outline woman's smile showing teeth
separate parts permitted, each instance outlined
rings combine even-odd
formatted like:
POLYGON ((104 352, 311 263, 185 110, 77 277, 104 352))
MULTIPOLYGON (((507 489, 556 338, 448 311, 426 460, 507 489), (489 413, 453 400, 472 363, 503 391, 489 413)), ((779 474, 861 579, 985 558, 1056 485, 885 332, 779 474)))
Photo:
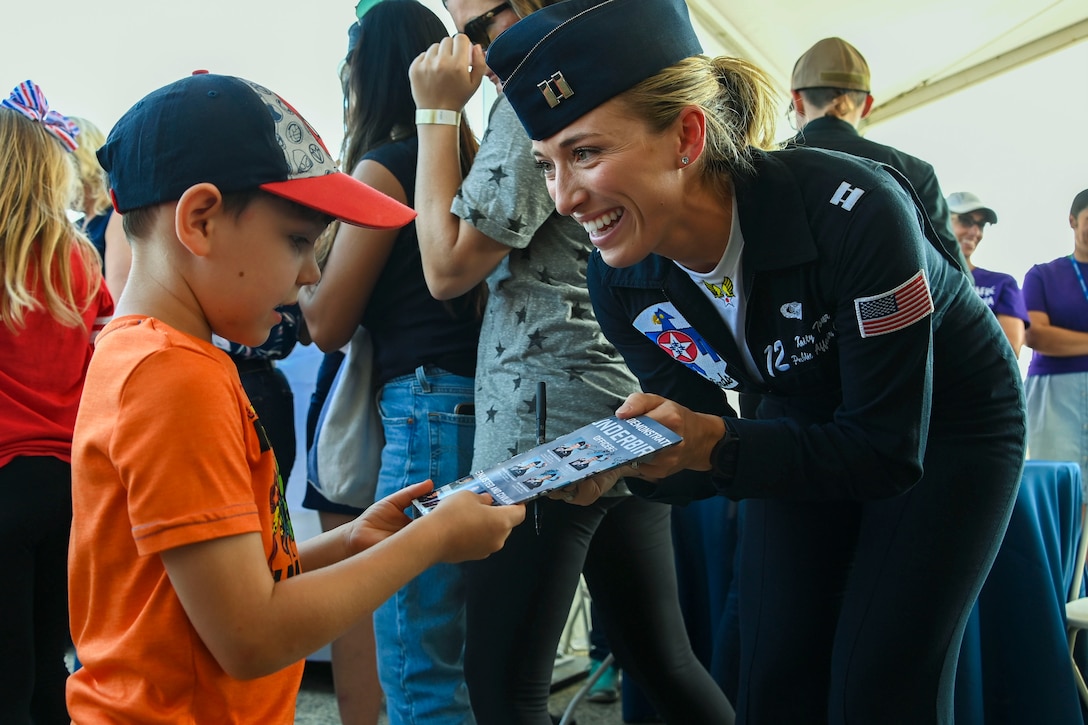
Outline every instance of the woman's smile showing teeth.
POLYGON ((610 226, 623 216, 623 209, 615 209, 604 214, 594 219, 583 221, 581 223, 585 230, 592 236, 599 236, 601 232, 610 226))

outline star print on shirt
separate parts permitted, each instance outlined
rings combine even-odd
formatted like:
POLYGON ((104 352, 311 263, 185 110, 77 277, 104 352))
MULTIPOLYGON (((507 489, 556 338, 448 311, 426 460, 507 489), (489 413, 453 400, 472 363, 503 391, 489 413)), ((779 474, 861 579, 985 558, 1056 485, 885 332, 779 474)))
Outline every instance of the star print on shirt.
POLYGON ((526 404, 528 413, 534 413, 536 410, 536 404, 537 398, 535 394, 532 399, 525 400, 521 401, 526 404))
POLYGON ((490 181, 497 185, 501 185, 501 180, 508 176, 503 170, 501 166, 490 169, 491 175, 490 181))
POLYGON ((522 380, 520 373, 513 381, 513 390, 519 390, 522 380))
POLYGON ((495 422, 495 417, 498 411, 493 406, 486 411, 487 417, 486 422, 495 422))
POLYGON ((547 270, 547 268, 543 268, 537 273, 541 282, 545 284, 552 284, 554 279, 547 270))
POLYGON ((543 342, 548 338, 538 330, 528 336, 530 341, 529 346, 530 349, 535 346, 543 351, 543 342))
POLYGON ((512 218, 507 218, 507 226, 510 231, 516 233, 520 233, 525 225, 520 216, 516 219, 512 218))
POLYGON ((469 207, 469 216, 468 220, 475 228, 479 221, 486 218, 486 214, 474 208, 469 207))
POLYGON ((524 306, 516 311, 517 323, 522 325, 526 319, 527 310, 524 306))
POLYGON ((586 315, 591 311, 587 308, 583 307, 580 302, 576 302, 572 305, 570 315, 572 319, 586 319, 586 315))
POLYGON ((588 262, 591 255, 591 250, 587 248, 580 248, 582 247, 576 249, 576 259, 581 262, 588 262))
POLYGON ((576 380, 580 381, 584 381, 583 375, 585 371, 579 368, 575 368, 566 368, 565 371, 568 375, 568 381, 572 381, 576 380))
POLYGON ((495 348, 496 353, 496 357, 500 357, 502 355, 506 348, 500 344, 498 344, 495 348))

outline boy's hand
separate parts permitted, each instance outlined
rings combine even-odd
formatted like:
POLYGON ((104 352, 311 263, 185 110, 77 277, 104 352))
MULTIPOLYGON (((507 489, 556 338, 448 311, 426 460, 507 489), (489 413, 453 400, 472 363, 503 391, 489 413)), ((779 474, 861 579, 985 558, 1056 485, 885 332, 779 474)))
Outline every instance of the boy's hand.
POLYGON ((439 562, 452 563, 485 558, 503 546, 513 527, 521 523, 525 516, 525 505, 492 506, 490 495, 465 490, 458 492, 446 498, 431 512, 415 523, 437 526, 436 536, 443 542, 437 554, 439 562))
POLYGON ((412 93, 418 109, 444 109, 460 111, 479 87, 486 70, 485 56, 478 46, 473 45, 465 35, 458 34, 434 44, 415 59, 408 70, 412 93))
POLYGON ((412 506, 411 501, 430 492, 433 488, 433 484, 429 479, 403 488, 376 502, 367 509, 351 523, 352 529, 349 535, 349 548, 354 553, 367 549, 402 529, 410 523, 411 519, 403 511, 412 506))

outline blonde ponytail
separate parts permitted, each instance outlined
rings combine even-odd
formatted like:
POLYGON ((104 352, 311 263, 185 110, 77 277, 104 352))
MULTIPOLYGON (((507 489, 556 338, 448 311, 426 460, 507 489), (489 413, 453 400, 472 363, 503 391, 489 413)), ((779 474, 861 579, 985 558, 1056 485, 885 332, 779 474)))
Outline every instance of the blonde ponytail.
POLYGON ((702 108, 706 116, 706 141, 703 156, 703 171, 710 183, 727 185, 732 176, 752 170, 752 149, 770 150, 774 145, 775 125, 775 95, 773 86, 764 72, 750 62, 737 58, 699 56, 688 57, 643 81, 622 95, 622 100, 656 132, 662 132, 674 122, 683 108, 694 105, 702 108))

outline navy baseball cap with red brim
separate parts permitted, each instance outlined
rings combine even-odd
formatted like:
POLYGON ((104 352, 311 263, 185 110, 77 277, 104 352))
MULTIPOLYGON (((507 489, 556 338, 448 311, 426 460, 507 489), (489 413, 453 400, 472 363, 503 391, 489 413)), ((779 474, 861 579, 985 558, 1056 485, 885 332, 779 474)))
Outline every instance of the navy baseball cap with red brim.
POLYGON ((212 183, 223 193, 260 189, 354 225, 378 229, 394 229, 413 221, 415 211, 341 171, 318 135, 292 106, 269 89, 242 78, 199 72, 150 93, 122 116, 97 154, 104 169, 108 172, 114 207, 120 213, 179 199, 188 188, 200 183, 212 183))

